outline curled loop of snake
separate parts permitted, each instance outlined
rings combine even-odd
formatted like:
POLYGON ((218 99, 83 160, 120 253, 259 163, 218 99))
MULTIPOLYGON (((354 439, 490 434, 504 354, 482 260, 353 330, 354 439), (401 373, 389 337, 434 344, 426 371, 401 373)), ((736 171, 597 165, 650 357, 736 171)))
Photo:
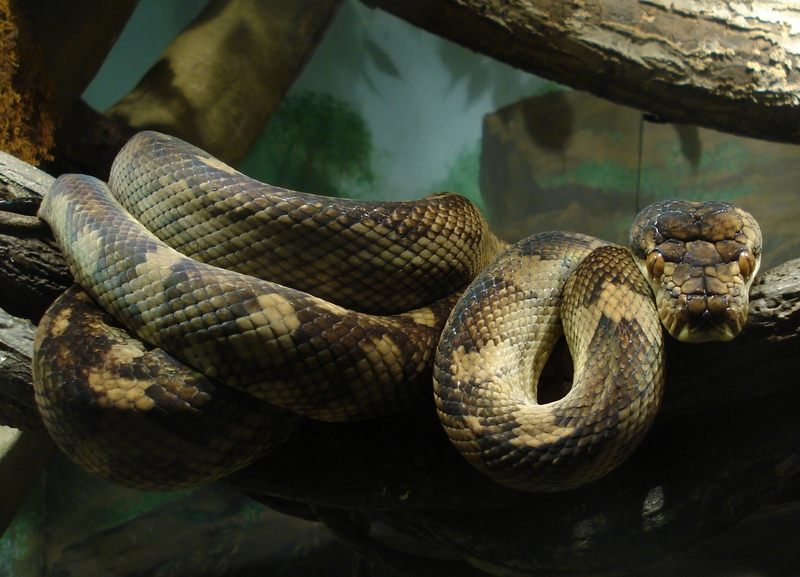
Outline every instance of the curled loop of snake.
POLYGON ((663 349, 659 313, 669 333, 683 340, 731 339, 742 329, 748 310, 747 294, 760 262, 761 238, 757 222, 741 208, 718 202, 696 203, 669 201, 645 209, 632 225, 630 250, 579 234, 543 233, 510 246, 495 237, 471 202, 448 192, 412 202, 371 202, 325 198, 272 187, 247 178, 201 150, 172 137, 146 131, 134 137, 116 157, 109 184, 79 174, 60 176, 44 200, 39 214, 49 224, 79 286, 69 290, 50 308, 37 329, 34 363, 37 402, 52 437, 78 464, 111 481, 142 489, 171 489, 205 483, 249 464, 287 439, 302 416, 331 421, 377 418, 430 397, 432 370, 435 405, 451 441, 474 466, 498 481, 526 490, 558 490, 585 484, 618 466, 641 441, 658 408, 663 380, 663 349), (537 402, 538 378, 563 329, 574 360, 575 381, 566 396, 551 402, 537 402))

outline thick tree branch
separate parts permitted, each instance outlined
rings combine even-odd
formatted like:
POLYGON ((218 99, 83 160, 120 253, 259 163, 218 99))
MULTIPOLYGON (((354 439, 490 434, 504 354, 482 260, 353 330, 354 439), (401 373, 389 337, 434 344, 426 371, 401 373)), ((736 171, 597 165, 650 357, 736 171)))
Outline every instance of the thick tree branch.
POLYGON ((437 35, 537 75, 654 114, 672 122, 694 124, 745 136, 787 142, 800 142, 800 107, 800 50, 798 42, 800 15, 794 5, 771 0, 740 3, 711 0, 590 0, 569 2, 546 0, 362 0, 437 35))
POLYGON ((59 0, 42 2, 22 2, 40 41, 39 46, 63 122, 56 135, 55 160, 47 168, 56 174, 67 171, 88 173, 105 179, 114 156, 127 139, 141 128, 153 128, 174 134, 208 150, 229 163, 237 164, 260 134, 313 53, 343 0, 289 2, 245 0, 212 0, 201 13, 169 46, 136 88, 108 111, 105 119, 78 99, 97 71, 138 3, 134 0, 72 3, 59 0))
POLYGON ((238 164, 265 126, 304 67, 334 16, 342 0, 308 0, 289 2, 282 0, 212 0, 194 22, 175 38, 135 89, 106 113, 112 118, 119 119, 138 129, 151 128, 178 136, 206 150, 229 164, 238 164))
POLYGON ((7 206, 18 212, 21 205, 29 218, 24 219, 19 215, 6 212, 0 215, 0 220, 4 225, 0 230, 0 305, 8 314, 37 321, 54 299, 73 282, 60 254, 50 236, 47 228, 36 225, 32 217, 42 196, 50 187, 54 177, 0 151, 0 210, 7 206))

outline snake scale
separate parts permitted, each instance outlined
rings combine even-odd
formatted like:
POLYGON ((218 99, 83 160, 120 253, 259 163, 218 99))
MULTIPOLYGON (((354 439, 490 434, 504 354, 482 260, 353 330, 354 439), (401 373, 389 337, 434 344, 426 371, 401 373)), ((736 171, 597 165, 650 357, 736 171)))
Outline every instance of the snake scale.
POLYGON ((631 228, 631 250, 576 233, 542 233, 510 246, 493 235, 477 209, 458 194, 442 193, 411 202, 373 202, 324 198, 270 186, 246 177, 196 147, 153 131, 135 135, 116 157, 108 184, 84 175, 61 175, 45 198, 38 215, 48 223, 79 286, 64 293, 45 314, 37 329, 33 369, 37 401, 49 432, 64 451, 87 470, 115 482, 140 489, 160 490, 199 485, 244 467, 285 441, 303 416, 332 422, 376 418, 431 397, 431 371, 436 408, 450 440, 474 466, 502 484, 533 491, 560 490, 588 483, 619 465, 639 443, 656 415, 663 385, 663 348, 660 316, 671 335, 684 340, 731 339, 741 330, 748 312, 747 294, 760 262, 761 236, 755 219, 739 207, 719 202, 666 201, 645 209, 631 228), (538 402, 538 377, 563 332, 574 360, 575 383, 562 398, 538 402))

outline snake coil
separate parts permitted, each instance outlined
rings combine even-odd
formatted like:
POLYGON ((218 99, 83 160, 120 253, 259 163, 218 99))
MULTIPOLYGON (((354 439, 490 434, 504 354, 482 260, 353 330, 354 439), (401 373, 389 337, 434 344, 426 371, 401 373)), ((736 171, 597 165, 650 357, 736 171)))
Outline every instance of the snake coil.
POLYGON ((760 263, 761 235, 754 218, 733 204, 668 201, 643 210, 632 227, 632 250, 578 234, 544 232, 509 247, 493 235, 474 205, 447 192, 413 202, 382 203, 325 198, 281 189, 252 180, 191 145, 151 131, 132 137, 114 162, 109 186, 88 176, 68 175, 58 178, 38 213, 48 222, 78 284, 54 304, 39 324, 35 341, 34 374, 37 401, 51 435, 74 460, 92 472, 122 485, 155 490, 198 485, 244 467, 287 439, 302 416, 334 422, 379 417, 430 397, 431 370, 437 411, 452 442, 473 465, 499 482, 531 491, 561 490, 590 482, 620 464, 640 442, 658 409, 663 381, 663 349, 659 314, 671 334, 685 340, 732 339, 741 329, 747 314, 747 293, 760 263), (563 331, 575 362, 575 382, 563 399, 538 403, 538 376, 563 331))

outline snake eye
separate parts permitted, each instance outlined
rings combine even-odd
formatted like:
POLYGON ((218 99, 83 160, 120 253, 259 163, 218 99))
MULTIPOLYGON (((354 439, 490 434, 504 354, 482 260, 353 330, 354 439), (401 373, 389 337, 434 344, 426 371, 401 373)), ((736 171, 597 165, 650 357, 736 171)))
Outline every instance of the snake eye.
POLYGON ((665 262, 662 254, 656 250, 649 254, 646 260, 646 269, 652 279, 657 280, 663 275, 665 262))
POLYGON ((748 250, 743 250, 740 254, 737 261, 739 267, 740 273, 745 280, 749 278, 753 271, 755 267, 755 258, 753 254, 748 250))

